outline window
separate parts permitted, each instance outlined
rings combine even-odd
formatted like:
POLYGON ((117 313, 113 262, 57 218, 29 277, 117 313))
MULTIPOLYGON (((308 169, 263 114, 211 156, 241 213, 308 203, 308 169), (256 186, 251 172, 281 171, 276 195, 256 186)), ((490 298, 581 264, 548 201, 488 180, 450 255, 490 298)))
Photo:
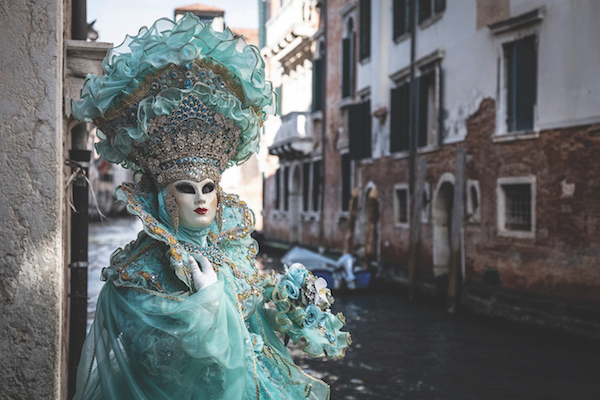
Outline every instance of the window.
POLYGON ((391 90, 390 135, 390 151, 392 152, 409 151, 409 117, 410 95, 410 84, 407 82, 391 90))
POLYGON ((342 98, 354 97, 354 79, 355 73, 354 50, 355 46, 354 43, 355 39, 354 26, 354 19, 350 17, 347 20, 345 30, 345 36, 342 41, 342 98))
POLYGON ((417 147, 424 147, 431 144, 435 144, 437 140, 438 130, 438 106, 436 92, 436 79, 435 70, 431 70, 423 74, 418 79, 418 132, 417 147))
POLYGON ((395 227, 407 227, 409 223, 409 193, 407 184, 398 184, 394 186, 394 209, 395 227))
POLYGON ((310 162, 305 162, 302 167, 303 167, 303 191, 302 193, 303 209, 304 213, 309 211, 310 189, 310 162))
POLYGON ((440 50, 417 63, 419 76, 415 77, 413 86, 415 107, 414 124, 416 132, 410 132, 411 118, 410 112, 411 96, 411 83, 404 72, 400 71, 396 74, 392 74, 391 78, 396 82, 397 86, 391 90, 390 113, 390 152, 395 153, 410 150, 411 142, 411 134, 415 134, 414 147, 419 148, 441 144, 443 140, 444 131, 443 114, 443 69, 440 63, 444 53, 440 50))
POLYGON ((284 211, 288 211, 289 207, 289 175, 290 171, 289 170, 290 168, 286 166, 283 170, 284 185, 283 190, 284 188, 284 211))
POLYGON ((281 183, 281 167, 277 169, 275 176, 275 209, 278 210, 280 209, 280 203, 281 183))
POLYGON ((421 23, 431 17, 435 14, 439 13, 445 10, 446 6, 446 0, 417 0, 418 4, 418 22, 421 23))
POLYGON ((341 211, 349 211, 349 206, 351 194, 351 164, 350 155, 348 152, 341 155, 341 165, 342 173, 341 180, 342 178, 341 193, 341 211))
POLYGON ((423 192, 422 203, 421 222, 426 223, 429 221, 431 212, 431 203, 430 186, 426 181, 423 192))
POLYGON ((312 111, 314 112, 322 110, 323 98, 323 63, 321 59, 314 59, 313 62, 313 88, 312 111))
POLYGON ((358 104, 350 105, 347 109, 349 133, 350 157, 351 159, 356 160, 368 158, 371 158, 371 134, 372 124, 370 99, 358 104))
POLYGON ((536 36, 529 36, 524 38, 504 45, 506 88, 506 124, 508 132, 527 131, 533 130, 534 126, 534 113, 536 102, 537 70, 536 36))
POLYGON ((522 177, 520 178, 501 178, 498 182, 498 222, 500 235, 524 238, 535 238, 535 177, 522 177))
POLYGON ((480 194, 479 181, 468 179, 467 182, 467 201, 466 205, 467 209, 467 214, 470 222, 476 222, 480 221, 480 194))
POLYGON ((324 72, 324 65, 323 61, 325 53, 324 42, 325 41, 321 40, 318 45, 317 58, 313 60, 313 79, 312 112, 322 111, 324 94, 324 82, 323 78, 324 72))
POLYGON ((411 6, 412 3, 411 0, 394 0, 393 3, 393 39, 395 40, 410 31, 411 23, 412 19, 411 6))
POLYGON ((505 228, 509 230, 518 231, 531 231, 532 226, 531 205, 531 184, 507 184, 502 186, 505 198, 505 228))
POLYGON ((320 202, 322 186, 322 160, 317 160, 313 162, 313 174, 312 209, 316 212, 320 210, 320 202))
POLYGON ((360 59, 361 61, 369 57, 370 57, 371 43, 371 0, 360 0, 359 12, 360 12, 359 28, 360 36, 360 40, 359 44, 360 48, 360 59))

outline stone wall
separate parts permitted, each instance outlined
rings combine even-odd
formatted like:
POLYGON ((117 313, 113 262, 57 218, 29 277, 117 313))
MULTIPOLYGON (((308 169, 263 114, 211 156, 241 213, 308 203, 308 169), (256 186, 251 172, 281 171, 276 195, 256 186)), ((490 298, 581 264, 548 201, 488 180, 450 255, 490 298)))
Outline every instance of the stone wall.
POLYGON ((9 399, 44 399, 59 398, 61 394, 61 356, 63 273, 62 203, 63 199, 62 174, 63 153, 62 149, 63 5, 61 0, 15 1, 0 4, 0 32, 3 42, 0 52, 0 125, 0 227, 0 300, 0 355, 2 366, 0 374, 1 397, 9 399))

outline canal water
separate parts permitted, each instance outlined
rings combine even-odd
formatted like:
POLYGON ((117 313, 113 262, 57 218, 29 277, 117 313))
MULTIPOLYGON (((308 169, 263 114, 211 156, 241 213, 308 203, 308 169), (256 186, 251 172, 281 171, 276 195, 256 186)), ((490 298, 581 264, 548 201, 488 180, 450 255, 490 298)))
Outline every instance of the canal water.
MULTIPOLYGON (((346 318, 346 328, 352 335, 353 342, 344 359, 335 361, 310 359, 297 346, 289 346, 298 366, 331 384, 333 400, 344 399, 477 400, 544 400, 600 399, 600 352, 598 344, 570 338, 560 338, 540 330, 525 330, 513 325, 478 319, 467 315, 460 315, 450 318, 441 308, 427 304, 408 304, 400 294, 387 291, 366 294, 337 294, 333 312, 342 312, 346 318)), ((88 324, 92 322, 97 296, 102 284, 99 279, 101 269, 107 265, 110 254, 118 247, 122 247, 135 238, 142 225, 138 220, 121 218, 90 225, 90 253, 88 324)), ((265 270, 279 267, 279 254, 259 254, 261 265, 265 270)))

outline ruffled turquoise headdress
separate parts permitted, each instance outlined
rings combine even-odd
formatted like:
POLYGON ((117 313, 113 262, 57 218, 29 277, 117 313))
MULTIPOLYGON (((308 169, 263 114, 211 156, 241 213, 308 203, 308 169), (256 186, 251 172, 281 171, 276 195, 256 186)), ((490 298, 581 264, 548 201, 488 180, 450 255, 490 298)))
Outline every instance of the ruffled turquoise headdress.
POLYGON ((257 48, 238 38, 228 29, 222 32, 215 32, 209 22, 204 25, 192 14, 187 13, 177 22, 166 19, 157 20, 150 29, 142 28, 137 36, 127 36, 122 44, 110 50, 102 63, 104 76, 88 75, 81 93, 81 101, 72 101, 72 113, 77 120, 93 121, 98 128, 99 143, 95 146, 98 152, 105 160, 136 170, 144 170, 152 175, 160 188, 173 181, 180 179, 202 180, 209 177, 217 181, 225 168, 244 162, 258 149, 259 133, 267 113, 274 113, 272 83, 265 80, 264 62, 257 48))

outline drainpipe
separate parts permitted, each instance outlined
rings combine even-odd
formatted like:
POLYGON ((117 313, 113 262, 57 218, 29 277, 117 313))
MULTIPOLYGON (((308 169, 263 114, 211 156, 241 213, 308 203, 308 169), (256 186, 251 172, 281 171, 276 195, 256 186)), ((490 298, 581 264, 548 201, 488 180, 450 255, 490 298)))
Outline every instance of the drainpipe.
POLYGON ((323 32, 325 48, 325 58, 322 64, 323 72, 323 81, 324 87, 322 93, 322 128, 321 133, 322 165, 322 179, 320 221, 320 243, 325 245, 324 235, 325 223, 324 218, 325 214, 324 209, 325 209, 326 169, 327 124, 327 106, 326 102, 327 96, 327 73, 328 37, 328 29, 327 0, 323 0, 323 3, 321 15, 324 16, 324 27, 323 32))
MULTIPOLYGON (((416 53, 416 39, 418 28, 418 13, 416 0, 410 0, 412 14, 411 41, 410 70, 410 90, 409 113, 409 192, 412 199, 410 203, 411 211, 409 215, 413 215, 413 209, 415 204, 414 191, 415 169, 415 159, 417 135, 417 106, 416 101, 417 99, 415 73, 416 67, 415 63, 416 53)), ((414 291, 416 268, 416 262, 411 262, 408 266, 408 297, 411 302, 414 297, 414 291)), ((411 226, 415 223, 414 218, 411 218, 410 222, 411 226)))

